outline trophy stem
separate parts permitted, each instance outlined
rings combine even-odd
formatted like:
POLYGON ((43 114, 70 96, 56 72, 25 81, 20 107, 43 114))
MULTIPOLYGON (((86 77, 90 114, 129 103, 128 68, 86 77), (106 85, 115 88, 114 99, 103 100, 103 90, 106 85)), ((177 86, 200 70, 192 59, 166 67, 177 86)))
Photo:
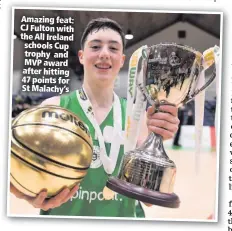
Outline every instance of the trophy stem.
POLYGON ((163 140, 162 136, 157 134, 153 132, 151 132, 148 136, 147 138, 140 147, 136 149, 139 152, 143 153, 143 155, 145 154, 149 159, 151 158, 155 158, 157 166, 164 167, 169 167, 176 168, 175 163, 171 160, 169 158, 165 151, 163 144, 163 140))
POLYGON ((146 149, 148 155, 150 155, 158 157, 162 157, 166 159, 170 159, 169 158, 164 149, 163 143, 163 139, 161 135, 156 134, 153 132, 151 132, 148 136, 144 142, 138 149, 141 150, 145 151, 146 149))

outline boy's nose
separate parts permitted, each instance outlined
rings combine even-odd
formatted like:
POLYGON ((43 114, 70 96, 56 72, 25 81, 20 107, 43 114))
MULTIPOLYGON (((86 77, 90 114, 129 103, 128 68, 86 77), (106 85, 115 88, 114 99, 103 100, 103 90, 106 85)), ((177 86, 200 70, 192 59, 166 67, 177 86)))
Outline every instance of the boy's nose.
POLYGON ((110 54, 108 49, 105 45, 104 48, 103 46, 100 52, 99 57, 102 59, 109 59, 110 58, 110 54))

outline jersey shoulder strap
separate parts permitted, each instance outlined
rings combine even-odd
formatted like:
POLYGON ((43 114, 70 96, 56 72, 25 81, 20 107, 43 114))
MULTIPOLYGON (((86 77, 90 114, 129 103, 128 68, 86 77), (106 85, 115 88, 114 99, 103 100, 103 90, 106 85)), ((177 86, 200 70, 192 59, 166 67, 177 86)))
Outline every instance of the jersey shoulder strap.
POLYGON ((60 101, 60 106, 66 108, 68 108, 71 102, 71 100, 73 96, 76 92, 77 91, 73 91, 68 94, 62 95, 61 94, 60 101))

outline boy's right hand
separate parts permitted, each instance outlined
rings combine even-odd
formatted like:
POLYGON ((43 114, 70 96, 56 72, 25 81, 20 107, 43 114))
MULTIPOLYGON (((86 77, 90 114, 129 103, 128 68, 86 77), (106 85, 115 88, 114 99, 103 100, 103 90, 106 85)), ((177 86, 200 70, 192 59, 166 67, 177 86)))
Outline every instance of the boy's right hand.
POLYGON ((53 208, 58 207, 69 200, 72 196, 73 197, 76 192, 79 188, 79 185, 74 186, 71 190, 69 188, 65 188, 59 193, 55 196, 49 199, 46 199, 47 193, 45 190, 43 190, 35 197, 31 197, 26 195, 22 193, 14 187, 12 183, 10 185, 10 189, 11 193, 15 195, 17 198, 26 200, 28 202, 34 207, 37 208, 39 208, 46 211, 53 208))

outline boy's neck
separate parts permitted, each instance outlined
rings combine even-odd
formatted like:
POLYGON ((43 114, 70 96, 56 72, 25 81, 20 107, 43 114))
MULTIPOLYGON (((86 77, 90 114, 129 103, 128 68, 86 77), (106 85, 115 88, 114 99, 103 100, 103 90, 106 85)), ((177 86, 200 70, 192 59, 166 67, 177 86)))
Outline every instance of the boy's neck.
POLYGON ((84 81, 83 86, 89 99, 91 103, 94 108, 108 108, 112 106, 113 100, 113 86, 101 87, 98 86, 94 84, 88 84, 88 83, 84 81))

